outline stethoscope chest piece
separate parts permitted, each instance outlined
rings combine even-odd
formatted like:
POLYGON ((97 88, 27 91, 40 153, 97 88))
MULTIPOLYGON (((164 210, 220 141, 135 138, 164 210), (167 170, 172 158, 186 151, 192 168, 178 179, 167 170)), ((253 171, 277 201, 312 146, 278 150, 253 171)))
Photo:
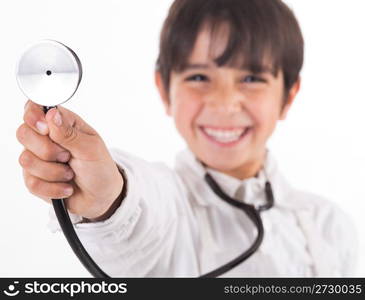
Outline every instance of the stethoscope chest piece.
POLYGON ((82 76, 82 69, 80 61, 76 54, 69 48, 61 43, 51 40, 42 40, 29 46, 21 55, 16 67, 16 76, 19 87, 25 96, 38 104, 49 107, 58 105, 63 103, 70 99, 76 91, 80 83, 82 76))

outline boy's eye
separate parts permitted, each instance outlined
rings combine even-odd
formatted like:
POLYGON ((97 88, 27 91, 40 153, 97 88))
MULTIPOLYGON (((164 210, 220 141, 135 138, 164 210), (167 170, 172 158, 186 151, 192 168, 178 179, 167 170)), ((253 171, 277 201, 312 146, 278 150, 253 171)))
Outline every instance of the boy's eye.
POLYGON ((196 75, 191 76, 186 79, 188 81, 207 81, 208 79, 208 77, 204 75, 200 74, 196 74, 196 75))
POLYGON ((261 77, 259 77, 255 75, 249 75, 244 77, 243 82, 248 83, 263 82, 267 82, 261 77))

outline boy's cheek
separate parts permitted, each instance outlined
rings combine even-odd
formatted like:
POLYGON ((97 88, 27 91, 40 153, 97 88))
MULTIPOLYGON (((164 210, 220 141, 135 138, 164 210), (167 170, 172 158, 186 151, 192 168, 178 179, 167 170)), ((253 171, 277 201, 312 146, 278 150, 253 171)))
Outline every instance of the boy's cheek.
POLYGON ((272 121, 267 121, 260 124, 256 133, 259 141, 259 144, 263 144, 264 147, 276 128, 277 120, 270 120, 272 121))
POLYGON ((187 121, 192 121, 197 118, 197 116, 200 110, 200 105, 198 101, 193 101, 195 100, 190 98, 186 98, 183 100, 178 102, 174 108, 174 115, 176 116, 180 116, 187 121))
POLYGON ((281 116, 282 108, 281 104, 277 101, 274 101, 277 99, 272 99, 268 98, 260 104, 255 106, 251 107, 251 110, 252 114, 257 121, 264 124, 266 123, 271 124, 269 123, 274 123, 279 120, 281 116))
POLYGON ((175 123, 181 135, 186 139, 197 134, 194 132, 196 131, 199 121, 199 116, 198 112, 196 105, 191 104, 193 105, 188 105, 182 106, 178 108, 174 117, 175 123))
POLYGON ((252 114, 253 123, 255 131, 255 134, 264 138, 268 138, 272 133, 274 130, 279 119, 279 112, 276 112, 274 107, 270 108, 266 108, 258 111, 257 109, 256 114, 252 114))

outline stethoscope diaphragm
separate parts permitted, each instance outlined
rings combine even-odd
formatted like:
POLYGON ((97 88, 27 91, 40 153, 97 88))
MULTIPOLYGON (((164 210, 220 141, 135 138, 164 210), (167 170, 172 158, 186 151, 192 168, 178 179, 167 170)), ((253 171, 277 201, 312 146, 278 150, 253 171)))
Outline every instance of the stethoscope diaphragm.
POLYGON ((75 53, 69 48, 61 43, 53 40, 42 40, 27 47, 20 57, 16 67, 16 76, 19 87, 26 97, 36 103, 45 106, 55 106, 63 103, 70 99, 76 91, 80 83, 82 76, 82 67, 79 59, 75 53))

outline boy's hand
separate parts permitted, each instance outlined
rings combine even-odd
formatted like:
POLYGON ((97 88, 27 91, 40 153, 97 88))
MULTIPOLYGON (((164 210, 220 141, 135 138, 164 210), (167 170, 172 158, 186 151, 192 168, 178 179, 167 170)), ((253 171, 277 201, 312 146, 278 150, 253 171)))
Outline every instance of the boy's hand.
POLYGON ((91 219, 97 218, 106 212, 121 192, 123 185, 123 179, 117 167, 103 141, 96 131, 74 113, 60 106, 49 110, 45 116, 41 106, 29 100, 25 106, 24 123, 17 129, 17 137, 19 141, 26 148, 19 157, 19 161, 22 167, 25 184, 31 193, 49 202, 53 199, 68 198, 66 202, 68 210, 72 213, 91 219))

